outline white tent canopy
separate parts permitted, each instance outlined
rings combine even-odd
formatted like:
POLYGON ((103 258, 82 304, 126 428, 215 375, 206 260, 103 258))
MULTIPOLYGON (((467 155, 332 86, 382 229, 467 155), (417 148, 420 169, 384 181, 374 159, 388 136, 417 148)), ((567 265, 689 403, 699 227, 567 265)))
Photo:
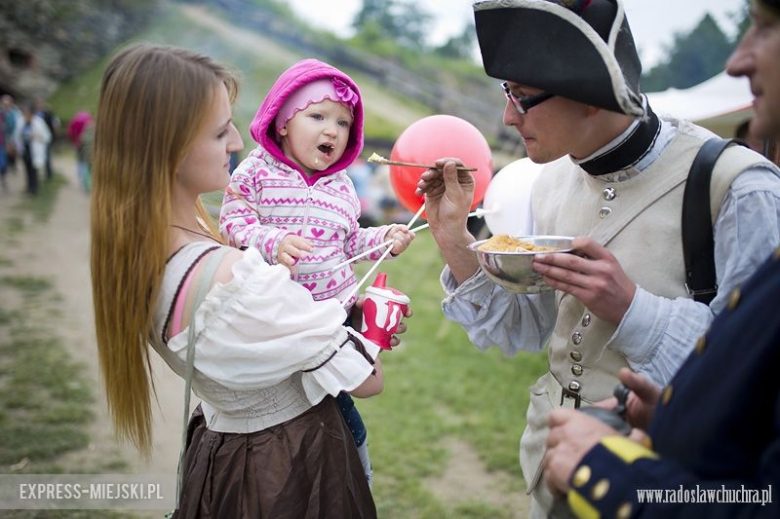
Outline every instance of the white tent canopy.
POLYGON ((710 79, 687 89, 679 89, 671 88, 665 91, 647 94, 650 105, 657 114, 661 115, 665 114, 693 121, 724 137, 733 137, 738 126, 752 117, 752 96, 748 81, 745 77, 735 78, 723 72, 710 79))

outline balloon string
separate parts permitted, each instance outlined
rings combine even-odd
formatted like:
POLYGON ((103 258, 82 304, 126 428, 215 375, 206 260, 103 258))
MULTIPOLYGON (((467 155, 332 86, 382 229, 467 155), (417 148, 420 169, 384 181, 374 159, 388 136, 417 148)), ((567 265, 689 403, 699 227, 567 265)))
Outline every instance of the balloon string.
MULTIPOLYGON (((344 301, 346 305, 358 292, 367 279, 370 277, 383 261, 392 250, 392 247, 388 247, 368 272, 363 277, 349 295, 344 301)), ((406 227, 411 227, 412 225, 419 217, 425 209, 425 204, 422 204, 416 213, 408 223, 406 227)))

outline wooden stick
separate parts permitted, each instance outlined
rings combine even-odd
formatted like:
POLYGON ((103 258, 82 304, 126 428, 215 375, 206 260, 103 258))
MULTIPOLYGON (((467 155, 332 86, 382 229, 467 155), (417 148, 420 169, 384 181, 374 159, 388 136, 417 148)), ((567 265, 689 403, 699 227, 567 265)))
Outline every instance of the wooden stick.
MULTIPOLYGON (((424 164, 390 160, 375 153, 374 153, 368 158, 368 162, 390 165, 417 167, 429 169, 442 169, 435 165, 428 165, 424 164)), ((464 166, 457 166, 456 170, 463 171, 476 171, 478 168, 471 168, 464 166)))
MULTIPOLYGON (((441 167, 434 165, 430 165, 400 161, 394 161, 386 159, 380 162, 382 164, 414 167, 418 167, 428 169, 441 169, 441 167)), ((477 170, 477 168, 472 168, 464 166, 457 166, 457 171, 465 171, 472 172, 477 170)))

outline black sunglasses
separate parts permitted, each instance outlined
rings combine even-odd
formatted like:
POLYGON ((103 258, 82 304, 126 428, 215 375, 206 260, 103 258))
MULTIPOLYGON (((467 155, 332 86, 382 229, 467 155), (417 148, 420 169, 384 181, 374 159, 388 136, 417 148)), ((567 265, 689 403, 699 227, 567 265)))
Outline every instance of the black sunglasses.
POLYGON ((532 96, 519 97, 512 93, 507 82, 502 82, 501 86, 507 99, 509 100, 519 114, 525 115, 530 109, 555 96, 555 94, 543 92, 532 96))

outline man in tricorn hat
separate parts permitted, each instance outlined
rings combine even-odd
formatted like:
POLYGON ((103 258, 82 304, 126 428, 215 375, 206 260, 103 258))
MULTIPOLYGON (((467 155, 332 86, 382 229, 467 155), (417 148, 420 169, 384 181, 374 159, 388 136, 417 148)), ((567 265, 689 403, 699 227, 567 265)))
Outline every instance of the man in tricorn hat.
MULTIPOLYGON (((646 430, 649 436, 635 429, 630 438, 617 437, 616 431, 574 410, 559 409, 551 412, 545 478, 557 494, 567 493, 574 512, 583 517, 709 517, 780 517, 780 387, 777 382, 777 366, 780 362, 780 326, 777 303, 780 298, 780 251, 778 247, 755 275, 730 294, 728 308, 719 314, 671 383, 663 390, 624 369, 619 376, 635 392, 629 398, 629 420, 633 426, 646 430)), ((751 12, 752 24, 726 66, 729 74, 748 77, 755 99, 751 133, 763 139, 780 139, 780 0, 752 0, 751 12)))
POLYGON ((526 428, 522 438, 520 458, 529 493, 533 491, 532 516, 543 516, 553 500, 541 479, 548 415, 554 407, 581 407, 611 396, 621 367, 645 374, 659 385, 668 382, 717 313, 726 306, 732 288, 744 281, 776 246, 780 237, 780 180, 776 167, 757 153, 734 145, 721 154, 712 174, 710 208, 714 232, 717 285, 711 288, 709 305, 687 289, 681 234, 682 202, 686 179, 695 155, 712 133, 685 121, 655 115, 639 88, 641 67, 621 0, 488 0, 474 3, 476 28, 486 74, 501 80, 507 101, 502 119, 519 132, 532 161, 546 164, 530 194, 535 234, 577 236, 573 244, 580 254, 549 254, 534 260, 534 267, 556 291, 531 295, 513 294, 491 283, 480 270, 474 254, 465 247, 474 240, 465 227, 475 183, 467 173, 456 172, 454 160, 439 160, 442 168, 424 172, 418 191, 425 194, 429 225, 447 264, 441 278, 446 294, 442 309, 447 317, 460 323, 478 348, 497 345, 507 355, 548 346, 549 370, 531 389, 526 428))

